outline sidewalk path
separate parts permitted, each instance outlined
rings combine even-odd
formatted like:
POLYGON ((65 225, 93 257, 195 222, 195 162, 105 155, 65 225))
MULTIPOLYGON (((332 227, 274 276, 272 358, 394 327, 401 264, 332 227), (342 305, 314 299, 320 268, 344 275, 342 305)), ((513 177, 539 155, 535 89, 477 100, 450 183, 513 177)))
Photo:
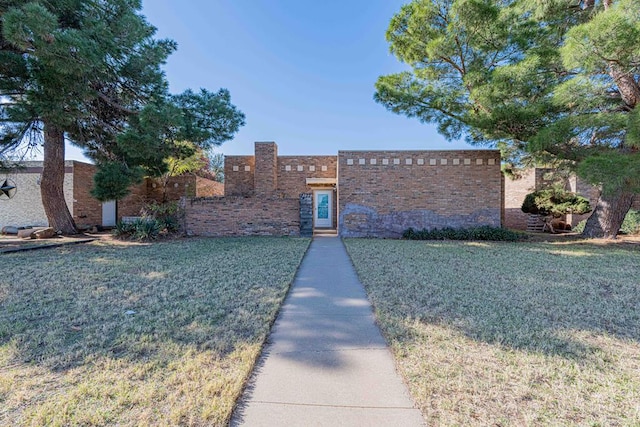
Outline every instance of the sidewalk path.
POLYGON ((423 420, 408 394, 406 387, 396 372, 392 356, 374 320, 371 306, 339 237, 315 237, 303 261, 244 396, 233 417, 231 425, 262 426, 423 426, 423 420))

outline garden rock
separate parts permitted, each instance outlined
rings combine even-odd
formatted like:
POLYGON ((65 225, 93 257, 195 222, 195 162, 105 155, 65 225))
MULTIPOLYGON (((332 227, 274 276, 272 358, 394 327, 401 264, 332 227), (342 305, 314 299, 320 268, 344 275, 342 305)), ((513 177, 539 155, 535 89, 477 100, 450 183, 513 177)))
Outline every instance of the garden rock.
POLYGON ((55 230, 51 227, 49 227, 42 229, 38 230, 33 233, 36 239, 47 239, 52 238, 56 236, 56 234, 55 230))
POLYGON ((15 226, 4 226, 3 228, 2 226, 1 234, 4 235, 14 235, 18 234, 19 229, 15 226))
POLYGON ((18 230, 17 235, 18 238, 27 239, 33 238, 32 234, 36 231, 36 229, 30 228, 26 229, 22 229, 18 230))

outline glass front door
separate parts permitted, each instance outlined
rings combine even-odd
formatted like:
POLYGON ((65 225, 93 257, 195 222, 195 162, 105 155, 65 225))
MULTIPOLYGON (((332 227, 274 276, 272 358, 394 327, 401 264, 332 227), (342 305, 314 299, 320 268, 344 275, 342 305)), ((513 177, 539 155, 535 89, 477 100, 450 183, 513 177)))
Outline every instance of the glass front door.
POLYGON ((330 228, 333 226, 332 209, 332 200, 333 190, 318 190, 314 192, 314 227, 319 228, 330 228))

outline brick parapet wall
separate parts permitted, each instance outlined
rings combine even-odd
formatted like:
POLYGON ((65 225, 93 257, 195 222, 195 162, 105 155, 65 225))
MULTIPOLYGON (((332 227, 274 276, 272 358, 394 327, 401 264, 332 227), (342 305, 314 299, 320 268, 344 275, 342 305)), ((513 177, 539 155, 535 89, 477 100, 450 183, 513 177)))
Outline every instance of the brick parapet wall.
POLYGON ((251 196, 255 193, 254 182, 255 156, 225 156, 224 171, 225 175, 224 196, 251 196))
POLYGON ((278 184, 277 193, 285 197, 297 197, 301 194, 311 192, 315 187, 309 186, 306 182, 307 178, 337 178, 337 156, 279 156, 277 168, 278 176, 278 184))
POLYGON ((466 227, 482 225, 500 226, 502 206, 500 155, 496 150, 462 150, 458 151, 340 151, 338 158, 339 233, 346 237, 398 237, 408 227, 418 228, 466 227))
POLYGON ((191 199, 185 201, 185 230, 188 235, 209 236, 215 237, 230 236, 265 235, 284 236, 300 236, 300 203, 299 198, 235 197, 226 196, 217 198, 191 199))

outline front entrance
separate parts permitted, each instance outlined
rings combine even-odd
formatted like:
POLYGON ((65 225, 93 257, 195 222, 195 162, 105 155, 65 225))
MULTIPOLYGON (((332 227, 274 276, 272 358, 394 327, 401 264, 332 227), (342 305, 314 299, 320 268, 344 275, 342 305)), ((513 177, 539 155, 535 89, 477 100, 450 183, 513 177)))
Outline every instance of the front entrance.
POLYGON ((333 190, 314 190, 314 228, 333 228, 333 218, 332 214, 333 210, 333 190))

